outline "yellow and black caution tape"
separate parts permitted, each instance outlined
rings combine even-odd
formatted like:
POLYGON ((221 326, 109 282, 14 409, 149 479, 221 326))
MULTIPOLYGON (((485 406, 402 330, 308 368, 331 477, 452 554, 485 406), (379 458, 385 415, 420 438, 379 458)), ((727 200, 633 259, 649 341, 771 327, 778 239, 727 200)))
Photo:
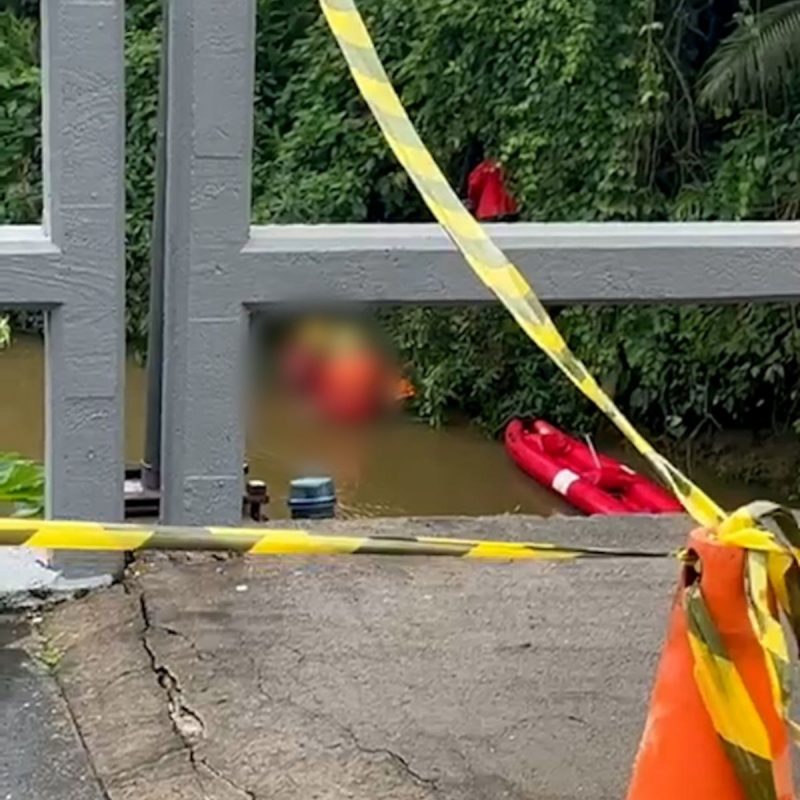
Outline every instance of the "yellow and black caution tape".
MULTIPOLYGON (((382 131, 387 142, 418 189, 431 213, 447 232, 479 279, 498 297, 524 331, 629 440, 676 495, 692 517, 705 528, 716 530, 721 542, 748 549, 747 584, 751 622, 761 644, 781 717, 788 722, 788 650, 780 623, 769 607, 768 592, 773 592, 796 632, 800 629, 800 558, 800 537, 788 532, 787 511, 747 507, 729 518, 715 502, 663 456, 635 428, 570 349, 524 276, 495 244, 461 202, 419 136, 389 80, 354 0, 320 0, 320 5, 360 91, 382 131), (779 518, 783 524, 778 538, 767 531, 767 521, 779 518)), ((749 800, 766 800, 777 796, 770 770, 763 769, 763 740, 748 751, 747 741, 753 743, 752 716, 747 713, 747 702, 740 693, 730 693, 731 686, 740 684, 734 663, 724 658, 713 663, 714 643, 720 643, 709 614, 703 615, 702 590, 689 594, 687 610, 694 621, 695 643, 703 632, 705 645, 694 649, 697 668, 708 676, 715 696, 726 706, 726 714, 711 714, 717 731, 729 751, 749 800)))
POLYGON ((260 555, 385 555, 454 557, 489 560, 548 560, 563 561, 584 558, 659 558, 674 557, 675 553, 663 550, 643 550, 560 546, 547 543, 496 541, 427 537, 329 535, 296 528, 245 528, 150 526, 107 524, 93 522, 37 520, 9 518, 0 520, 0 546, 19 546, 55 550, 63 549, 129 551, 156 550, 230 551, 260 555))

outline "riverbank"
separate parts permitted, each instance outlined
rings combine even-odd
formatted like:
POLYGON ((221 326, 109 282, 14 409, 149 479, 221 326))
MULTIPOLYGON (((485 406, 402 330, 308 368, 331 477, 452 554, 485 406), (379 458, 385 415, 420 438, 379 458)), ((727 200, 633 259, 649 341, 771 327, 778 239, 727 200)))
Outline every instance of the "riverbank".
POLYGON ((685 444, 673 445, 667 448, 672 459, 690 473, 696 473, 699 465, 721 483, 726 485, 747 487, 748 493, 756 497, 794 506, 800 504, 800 441, 794 433, 787 432, 721 431, 711 436, 705 436, 685 444))

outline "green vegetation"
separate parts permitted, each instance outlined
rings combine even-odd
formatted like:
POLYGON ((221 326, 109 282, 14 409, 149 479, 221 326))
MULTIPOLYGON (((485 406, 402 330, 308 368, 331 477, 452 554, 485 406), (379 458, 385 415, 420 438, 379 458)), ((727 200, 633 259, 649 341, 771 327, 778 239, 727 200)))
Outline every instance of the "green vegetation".
POLYGON ((44 505, 44 471, 40 464, 21 458, 17 455, 0 453, 0 506, 13 506, 18 516, 33 516, 42 512, 44 505))
POLYGON ((38 644, 36 651, 34 653, 34 657, 41 663, 43 667, 52 672, 57 671, 65 655, 64 651, 56 646, 53 642, 47 639, 42 639, 38 644))
MULTIPOLYGON (((794 309, 763 306, 732 307, 642 307, 562 310, 557 319, 571 344, 636 422, 653 431, 683 438, 730 427, 777 428, 800 416, 799 358, 800 328, 794 309)), ((543 358, 533 355, 527 339, 501 310, 466 309, 454 312, 415 308, 390 319, 402 351, 421 367, 418 377, 420 413, 440 422, 453 407, 463 410, 495 431, 514 413, 541 414, 561 424, 590 429, 596 416, 592 407, 543 358)))
MULTIPOLYGON (((361 5, 391 74, 423 136, 457 187, 482 153, 503 159, 526 220, 645 220, 792 219, 800 212, 800 92, 797 64, 798 0, 766 3, 757 10, 731 0, 524 0, 506 4, 479 0, 362 0, 361 5)), ((631 415, 657 433, 685 437, 719 427, 789 428, 800 420, 800 335, 795 307, 633 307, 554 310, 571 343, 631 415)), ((259 222, 428 220, 419 198, 387 149, 350 80, 314 0, 259 0, 255 120, 254 215, 259 222)), ((498 310, 407 309, 381 315, 417 374, 419 414, 439 423, 451 412, 464 412, 493 429, 514 412, 544 413, 564 424, 588 427, 598 418, 498 310)), ((131 0, 126 4, 128 73, 128 277, 129 337, 136 348, 143 344, 152 186, 159 23, 159 0, 131 0)), ((0 55, 0 222, 36 219, 40 192, 35 29, 29 10, 0 14, 0 40, 9 44, 0 55)))
POLYGON ((32 20, 18 18, 10 12, 0 12, 0 136, 0 223, 34 221, 40 217, 41 199, 40 137, 39 132, 40 124, 39 77, 36 28, 32 20))
POLYGON ((724 107, 785 99, 785 92, 791 92, 797 76, 796 70, 800 59, 800 2, 796 0, 783 0, 767 7, 754 10, 746 5, 737 16, 737 24, 734 30, 718 47, 709 60, 703 79, 700 98, 706 104, 724 107))

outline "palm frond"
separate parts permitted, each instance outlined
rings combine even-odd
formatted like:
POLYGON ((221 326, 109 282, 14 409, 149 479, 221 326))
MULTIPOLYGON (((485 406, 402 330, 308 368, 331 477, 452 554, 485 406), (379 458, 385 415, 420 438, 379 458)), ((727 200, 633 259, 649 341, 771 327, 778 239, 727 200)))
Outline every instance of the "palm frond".
POLYGON ((754 15, 740 15, 735 31, 722 41, 708 62, 701 78, 699 99, 702 104, 715 107, 743 106, 758 101, 764 94, 769 99, 796 77, 800 63, 800 0, 787 0, 754 15))

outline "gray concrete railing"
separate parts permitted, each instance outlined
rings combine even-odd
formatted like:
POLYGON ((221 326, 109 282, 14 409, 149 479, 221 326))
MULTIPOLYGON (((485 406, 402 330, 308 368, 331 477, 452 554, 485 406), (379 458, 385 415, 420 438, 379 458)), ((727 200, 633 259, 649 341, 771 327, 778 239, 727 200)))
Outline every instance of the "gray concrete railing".
MULTIPOLYGON (((378 303, 473 303, 491 300, 436 225, 347 225, 250 227, 250 192, 255 11, 252 0, 230 7, 212 3, 174 4, 169 22, 169 151, 166 340, 164 408, 163 471, 166 476, 164 518, 171 523, 234 522, 239 518, 243 445, 243 399, 246 316, 253 309, 270 309, 281 303, 315 300, 378 303)), ((532 281, 544 300, 557 303, 762 300, 800 297, 800 223, 762 223, 505 225, 493 228, 497 240, 532 281)))
MULTIPOLYGON (((51 517, 114 520, 122 518, 123 498, 124 240, 124 124, 123 1, 44 0, 42 4, 43 143, 44 209, 42 226, 0 226, 0 308, 42 308, 46 313, 46 420, 47 514, 51 517)), ((116 569, 122 557, 88 554, 52 557, 55 564, 69 579, 116 569)))
MULTIPOLYGON (((434 225, 250 226, 255 0, 233 3, 171 3, 168 19, 168 104, 162 473, 164 477, 163 519, 171 523, 238 522, 240 507, 247 314, 290 302, 481 303, 491 300, 441 231, 434 225)), ((115 520, 122 513, 123 205, 123 0, 46 0, 43 10, 46 206, 44 227, 11 227, 0 232, 0 307, 44 307, 48 316, 47 456, 50 515, 115 520)), ((762 300, 800 298, 800 223, 622 224, 522 224, 493 226, 493 234, 547 301, 556 303, 762 300)))

